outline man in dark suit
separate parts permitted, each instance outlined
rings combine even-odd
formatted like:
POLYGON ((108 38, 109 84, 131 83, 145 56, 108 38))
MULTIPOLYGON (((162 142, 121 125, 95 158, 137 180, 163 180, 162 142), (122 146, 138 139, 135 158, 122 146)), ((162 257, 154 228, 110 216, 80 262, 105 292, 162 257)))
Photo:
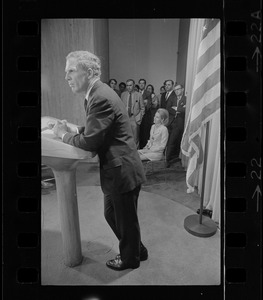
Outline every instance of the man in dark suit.
POLYGON ((148 256, 147 250, 141 242, 140 229, 137 213, 137 205, 141 184, 146 180, 142 164, 137 151, 126 109, 122 101, 113 90, 107 84, 100 82, 101 66, 99 58, 93 54, 87 51, 76 51, 70 53, 67 57, 65 72, 66 72, 66 79, 73 92, 85 95, 85 100, 84 104, 86 113, 86 122, 84 127, 79 127, 75 133, 69 131, 65 123, 57 122, 53 129, 54 133, 61 138, 63 142, 85 150, 97 153, 100 161, 100 173, 101 187, 104 194, 104 214, 106 219, 119 241, 119 245, 120 253, 113 259, 106 262, 107 267, 116 270, 124 270, 128 268, 139 268, 141 260, 146 260, 148 256))
POLYGON ((176 100, 172 106, 168 109, 174 111, 174 116, 172 121, 170 124, 169 140, 167 144, 166 161, 167 159, 167 167, 170 167, 171 163, 179 162, 180 146, 184 128, 185 112, 186 102, 186 98, 184 94, 184 89, 183 85, 179 84, 176 84, 174 88, 174 92, 176 95, 176 100))
POLYGON ((161 96, 160 107, 166 109, 167 105, 168 99, 170 100, 176 98, 176 95, 173 90, 174 85, 174 81, 170 79, 164 81, 164 87, 165 91, 163 92, 161 96))
POLYGON ((172 107, 175 106, 176 102, 176 95, 173 89, 174 85, 174 81, 172 80, 166 80, 164 84, 166 92, 162 94, 161 99, 161 108, 168 110, 169 114, 169 122, 167 126, 169 130, 171 124, 173 121, 176 114, 176 113, 172 107))
POLYGON ((177 97, 175 92, 173 89, 174 85, 174 81, 170 79, 164 82, 164 84, 166 92, 162 94, 161 99, 161 108, 162 108, 166 109, 169 113, 169 121, 167 125, 169 136, 166 148, 166 159, 167 167, 170 167, 171 163, 171 161, 177 157, 176 154, 174 132, 176 125, 175 121, 176 113, 175 109, 174 108, 176 105, 177 101, 177 97))
POLYGON ((144 79, 140 79, 138 82, 139 89, 139 93, 141 93, 142 97, 143 100, 147 99, 147 105, 150 106, 151 104, 151 94, 150 92, 146 90, 146 80, 144 79))

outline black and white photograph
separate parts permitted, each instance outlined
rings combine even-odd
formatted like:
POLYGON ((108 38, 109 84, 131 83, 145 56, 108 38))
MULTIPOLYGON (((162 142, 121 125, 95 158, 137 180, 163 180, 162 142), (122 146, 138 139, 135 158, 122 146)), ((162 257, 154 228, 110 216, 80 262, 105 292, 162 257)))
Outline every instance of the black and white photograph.
POLYGON ((224 232, 224 183, 222 179, 222 155, 224 151, 221 128, 222 96, 221 76, 222 68, 222 19, 212 18, 122 19, 79 19, 59 18, 41 19, 41 286, 218 286, 222 284, 223 260, 222 236, 224 232))

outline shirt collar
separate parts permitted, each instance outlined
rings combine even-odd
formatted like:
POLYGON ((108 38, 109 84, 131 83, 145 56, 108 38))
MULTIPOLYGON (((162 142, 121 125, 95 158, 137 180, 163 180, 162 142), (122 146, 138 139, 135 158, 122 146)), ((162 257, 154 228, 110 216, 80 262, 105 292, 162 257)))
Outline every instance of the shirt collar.
POLYGON ((86 94, 86 97, 84 97, 88 100, 90 92, 96 81, 97 81, 101 78, 96 78, 92 83, 88 90, 86 94))

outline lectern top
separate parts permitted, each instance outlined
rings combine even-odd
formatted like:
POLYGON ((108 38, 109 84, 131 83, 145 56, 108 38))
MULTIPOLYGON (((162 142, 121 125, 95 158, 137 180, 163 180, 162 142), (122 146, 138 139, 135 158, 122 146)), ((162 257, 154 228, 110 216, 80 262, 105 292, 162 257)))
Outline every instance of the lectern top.
MULTIPOLYGON (((41 117, 41 148, 42 156, 51 157, 65 158, 72 159, 86 159, 94 157, 97 154, 92 152, 86 151, 68 144, 62 142, 62 140, 55 135, 52 130, 48 128, 48 122, 54 122, 59 119, 50 117, 41 117)), ((74 124, 68 123, 67 125, 72 128, 76 127, 78 126, 74 124)))

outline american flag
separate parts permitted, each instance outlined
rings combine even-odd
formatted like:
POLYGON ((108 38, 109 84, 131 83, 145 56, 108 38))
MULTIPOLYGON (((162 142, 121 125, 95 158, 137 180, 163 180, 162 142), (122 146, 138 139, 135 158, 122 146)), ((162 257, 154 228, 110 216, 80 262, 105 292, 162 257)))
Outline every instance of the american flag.
POLYGON ((203 151, 201 143, 201 130, 204 125, 211 120, 214 114, 220 107, 220 23, 219 19, 205 19, 203 29, 202 37, 200 43, 197 60, 197 69, 193 89, 189 115, 187 121, 181 144, 182 153, 189 158, 186 176, 187 191, 188 193, 193 192, 198 168, 203 161, 203 151))

